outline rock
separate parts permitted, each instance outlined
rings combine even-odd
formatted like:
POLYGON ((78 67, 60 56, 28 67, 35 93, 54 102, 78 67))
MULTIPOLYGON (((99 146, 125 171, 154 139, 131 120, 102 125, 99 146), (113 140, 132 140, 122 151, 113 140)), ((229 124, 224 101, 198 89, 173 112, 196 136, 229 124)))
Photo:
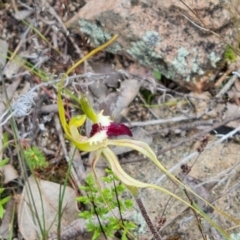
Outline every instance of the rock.
POLYGON ((114 34, 119 34, 117 41, 108 50, 114 53, 121 51, 142 64, 153 69, 157 69, 168 78, 183 84, 187 82, 197 82, 205 75, 216 68, 218 63, 223 57, 225 49, 225 45, 223 41, 213 34, 198 27, 192 23, 181 14, 183 14, 195 23, 203 27, 209 28, 220 35, 228 43, 233 44, 236 37, 235 29, 230 20, 230 16, 227 10, 224 6, 226 0, 219 0, 199 1, 185 0, 186 5, 197 13, 202 23, 195 16, 181 1, 171 0, 167 1, 145 0, 97 0, 89 0, 80 10, 78 15, 79 19, 80 31, 92 39, 92 44, 97 46, 105 42, 114 34))
POLYGON ((117 88, 119 84, 118 80, 122 78, 120 73, 119 73, 113 69, 111 65, 106 64, 98 62, 94 62, 90 64, 94 72, 102 74, 102 76, 94 76, 94 75, 88 78, 88 81, 93 81, 93 83, 89 85, 89 89, 93 96, 97 98, 98 99, 105 99, 108 93, 108 87, 117 88))

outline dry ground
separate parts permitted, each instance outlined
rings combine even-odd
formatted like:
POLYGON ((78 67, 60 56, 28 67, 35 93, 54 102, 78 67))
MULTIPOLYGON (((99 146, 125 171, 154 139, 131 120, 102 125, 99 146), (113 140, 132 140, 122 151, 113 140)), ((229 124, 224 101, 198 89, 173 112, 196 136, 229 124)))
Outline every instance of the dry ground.
MULTIPOLYGON (((154 92, 146 91, 146 83, 135 95, 131 96, 134 100, 129 104, 122 120, 137 131, 134 122, 146 124, 142 127, 145 131, 138 140, 151 142, 151 146, 161 162, 168 170, 192 154, 192 158, 179 165, 173 173, 177 176, 182 172, 181 167, 191 167, 186 184, 193 187, 201 183, 206 183, 199 188, 198 194, 205 198, 215 206, 235 218, 240 219, 239 208, 240 191, 239 186, 239 141, 237 137, 227 140, 213 146, 222 136, 210 135, 208 129, 213 128, 214 124, 221 124, 227 117, 240 118, 232 113, 238 113, 239 100, 235 95, 227 101, 222 95, 216 98, 222 87, 228 83, 231 76, 226 76, 221 87, 212 87, 205 93, 195 94, 164 78, 160 81, 156 80, 147 84, 148 88, 153 86, 154 92), (151 120, 167 120, 164 124, 152 124, 151 120), (151 94, 150 107, 145 103, 151 94), (205 143, 200 152, 196 151, 202 143, 205 143)), ((44 36, 46 40, 33 30, 21 20, 27 20, 30 24, 30 17, 16 17, 15 7, 20 10, 27 9, 26 5, 17 0, 2 5, 0 11, 0 25, 2 46, 7 43, 9 50, 34 65, 35 64, 53 79, 63 73, 82 56, 92 49, 87 40, 78 32, 72 32, 67 36, 65 30, 56 31, 50 26, 56 24, 58 28, 64 27, 56 20, 58 16, 63 19, 65 9, 60 6, 54 15, 47 11, 43 12, 35 5, 29 5, 34 12, 34 18, 38 24, 35 28, 44 36)), ((50 164, 46 170, 38 172, 39 176, 50 181, 60 182, 66 170, 66 164, 61 139, 64 135, 58 128, 57 121, 56 90, 51 84, 38 89, 30 114, 24 117, 16 118, 20 139, 30 145, 36 145, 44 152, 50 164)), ((141 191, 141 196, 149 215, 165 240, 182 239, 198 240, 203 239, 192 212, 180 203, 172 199, 162 193, 147 189, 141 191), (159 222, 165 217, 166 223, 161 227, 159 222), (185 222, 191 216, 193 217, 185 222)), ((75 74, 83 74, 97 68, 98 73, 109 73, 113 64, 117 70, 124 70, 129 73, 127 77, 115 72, 123 81, 140 80, 149 81, 152 70, 141 68, 142 72, 137 77, 130 73, 137 73, 138 64, 118 56, 114 56, 102 51, 91 61, 75 70, 75 74)), ((8 67, 2 74, 6 76, 5 86, 1 85, 3 98, 3 88, 12 87, 11 98, 17 99, 20 95, 25 94, 37 84, 41 83, 45 79, 35 73, 19 75, 29 70, 22 66, 21 60, 17 60, 8 53, 8 67), (19 82, 14 88, 13 83, 19 82)), ((131 175, 145 182, 156 183, 175 192, 175 186, 165 178, 160 182, 161 174, 154 165, 134 152, 123 152, 118 156, 125 170, 131 175)), ((105 94, 115 93, 121 95, 121 83, 115 80, 114 86, 103 84, 104 74, 99 78, 80 78, 75 81, 77 88, 86 88, 90 85, 94 86, 92 94, 105 94)), ((136 207, 133 216, 134 220, 139 224, 137 239, 153 239, 149 230, 136 207)), ((220 216, 208 209, 209 217, 231 233, 238 233, 239 229, 225 217, 220 216)), ((11 159, 11 163, 21 176, 20 169, 16 162, 17 154, 13 147, 9 147, 2 153, 11 159)), ((211 228, 203 222, 203 233, 210 239, 218 240, 222 238, 211 228)), ((81 6, 83 1, 71 1, 68 6, 69 19, 81 6)), ((234 82, 225 93, 238 89, 239 81, 236 76, 234 82)), ((7 132, 12 140, 12 131, 8 122, 2 128, 3 133, 7 132)), ((223 130, 225 135, 240 124, 235 119, 231 124, 231 129, 223 130)), ((88 156, 83 156, 84 167, 83 171, 89 171, 88 156)), ((228 71, 229 65, 219 70, 219 77, 228 71)), ((7 54, 2 51, 0 62, 5 65, 3 54, 7 54)), ((103 167, 99 166, 99 175, 103 174, 103 167)), ((74 84, 70 83, 69 88, 74 91, 74 84)), ((186 198, 183 193, 176 190, 182 197, 186 198)), ((67 143, 66 148, 70 152, 70 147, 67 143)), ((1 115, 6 108, 3 106, 1 115)), ((240 68, 236 64, 235 69, 240 68)))

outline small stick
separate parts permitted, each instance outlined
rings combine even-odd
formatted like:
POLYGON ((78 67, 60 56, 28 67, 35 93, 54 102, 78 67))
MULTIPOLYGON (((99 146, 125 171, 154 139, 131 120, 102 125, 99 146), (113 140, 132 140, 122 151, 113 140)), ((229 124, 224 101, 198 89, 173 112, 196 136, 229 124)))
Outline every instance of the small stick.
POLYGON ((221 90, 216 96, 218 98, 222 97, 229 89, 236 80, 238 76, 236 75, 234 75, 221 90))
POLYGON ((149 106, 146 102, 145 100, 139 92, 137 95, 144 104, 154 117, 154 118, 159 119, 159 118, 155 113, 149 106))
POLYGON ((190 120, 194 118, 192 117, 188 117, 183 115, 181 116, 175 117, 167 119, 161 119, 151 120, 143 122, 137 122, 125 123, 126 126, 131 127, 137 127, 141 126, 140 127, 152 125, 155 125, 167 123, 179 122, 181 121, 190 120))
POLYGON ((220 85, 224 82, 222 81, 226 80, 226 78, 232 71, 232 69, 228 69, 216 82, 214 86, 216 87, 220 87, 220 85))
POLYGON ((141 198, 137 197, 135 199, 142 214, 142 215, 146 222, 149 228, 154 236, 155 240, 163 240, 159 233, 158 232, 156 228, 153 224, 147 212, 145 207, 144 206, 142 201, 141 198))

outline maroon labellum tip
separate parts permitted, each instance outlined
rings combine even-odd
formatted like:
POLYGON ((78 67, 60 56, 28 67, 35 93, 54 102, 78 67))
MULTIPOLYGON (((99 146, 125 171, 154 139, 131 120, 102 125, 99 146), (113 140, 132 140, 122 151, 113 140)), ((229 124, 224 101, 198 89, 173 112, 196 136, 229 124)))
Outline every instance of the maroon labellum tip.
POLYGON ((132 137, 132 133, 128 127, 121 123, 116 123, 112 122, 107 128, 107 136, 109 137, 114 136, 127 135, 132 137))
POLYGON ((90 134, 90 137, 94 136, 97 133, 101 132, 103 130, 107 130, 106 133, 108 137, 114 136, 127 135, 132 137, 132 133, 128 127, 121 123, 117 123, 111 122, 109 126, 102 126, 101 124, 97 123, 93 124, 92 127, 90 134))

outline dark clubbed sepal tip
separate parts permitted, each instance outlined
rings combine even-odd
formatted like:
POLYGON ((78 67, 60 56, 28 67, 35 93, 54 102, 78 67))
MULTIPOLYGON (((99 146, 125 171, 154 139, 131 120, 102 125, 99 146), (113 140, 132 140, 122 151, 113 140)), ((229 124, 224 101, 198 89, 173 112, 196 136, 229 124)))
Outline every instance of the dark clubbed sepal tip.
POLYGON ((114 136, 127 135, 131 137, 132 137, 132 133, 128 127, 121 123, 116 123, 112 122, 107 128, 107 136, 109 137, 114 136))

